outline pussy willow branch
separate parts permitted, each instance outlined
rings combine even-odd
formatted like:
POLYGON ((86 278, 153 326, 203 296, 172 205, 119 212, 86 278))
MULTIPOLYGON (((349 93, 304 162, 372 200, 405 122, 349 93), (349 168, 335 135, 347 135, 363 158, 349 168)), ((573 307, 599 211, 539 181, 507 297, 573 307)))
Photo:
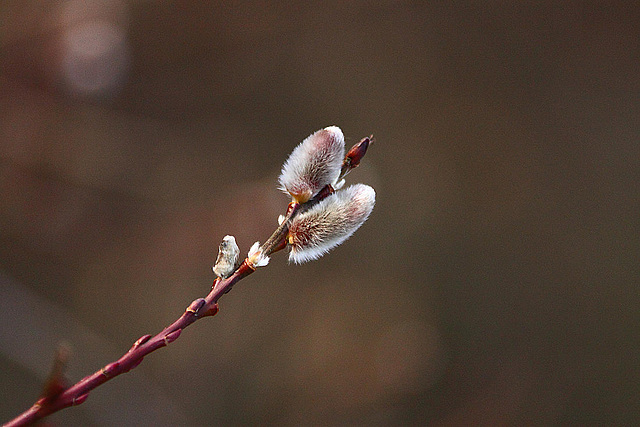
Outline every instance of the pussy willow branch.
MULTIPOLYGON (((194 300, 177 320, 154 336, 146 335, 139 338, 123 356, 67 388, 60 385, 56 393, 47 393, 23 413, 3 425, 3 427, 11 427, 29 425, 51 414, 68 407, 83 404, 92 390, 112 379, 137 367, 147 355, 175 341, 184 329, 199 319, 215 315, 218 311, 218 301, 225 293, 229 292, 235 283, 254 272, 256 268, 246 258, 228 278, 217 278, 214 282, 211 290, 206 297, 194 300)), ((264 255, 268 256, 286 247, 286 238, 292 219, 298 214, 308 209, 316 203, 333 193, 332 185, 327 185, 310 201, 302 205, 295 203, 290 204, 284 219, 280 225, 261 247, 264 255)), ((344 177, 351 169, 357 167, 373 137, 364 138, 347 153, 341 173, 340 178, 344 177)))

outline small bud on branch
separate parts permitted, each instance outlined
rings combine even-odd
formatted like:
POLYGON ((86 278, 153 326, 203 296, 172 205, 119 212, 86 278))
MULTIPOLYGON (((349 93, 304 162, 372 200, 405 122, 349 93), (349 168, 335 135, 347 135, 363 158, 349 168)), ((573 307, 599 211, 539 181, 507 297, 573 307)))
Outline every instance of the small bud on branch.
POLYGON ((249 264, 255 269, 257 267, 262 267, 268 265, 270 259, 269 256, 265 255, 265 252, 258 242, 255 242, 249 250, 247 259, 249 260, 249 264))
POLYGON ((226 235, 223 239, 219 247, 219 251, 217 259, 213 269, 214 273, 219 277, 224 278, 228 277, 236 270, 239 265, 239 258, 240 250, 233 235, 226 235))
POLYGON ((341 169, 340 178, 342 178, 348 174, 352 170, 359 166, 361 160, 364 156, 370 144, 374 142, 373 134, 371 136, 363 138, 361 141, 356 144, 348 151, 346 155, 341 169))

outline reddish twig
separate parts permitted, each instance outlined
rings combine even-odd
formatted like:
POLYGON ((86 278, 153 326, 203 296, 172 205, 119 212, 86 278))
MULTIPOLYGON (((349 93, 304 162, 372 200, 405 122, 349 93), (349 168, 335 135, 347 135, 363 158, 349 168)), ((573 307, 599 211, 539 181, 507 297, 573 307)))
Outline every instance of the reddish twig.
POLYGON ((41 398, 29 409, 4 425, 4 427, 11 427, 28 425, 59 410, 82 403, 87 399, 89 392, 111 379, 138 366, 147 355, 175 341, 184 329, 200 318, 216 315, 218 308, 217 302, 222 295, 228 292, 235 283, 253 272, 255 268, 248 264, 245 260, 231 276, 225 279, 216 279, 209 294, 205 297, 194 300, 185 311, 182 316, 155 336, 145 335, 139 338, 133 345, 129 351, 116 361, 107 365, 58 394, 54 396, 46 396, 41 398))

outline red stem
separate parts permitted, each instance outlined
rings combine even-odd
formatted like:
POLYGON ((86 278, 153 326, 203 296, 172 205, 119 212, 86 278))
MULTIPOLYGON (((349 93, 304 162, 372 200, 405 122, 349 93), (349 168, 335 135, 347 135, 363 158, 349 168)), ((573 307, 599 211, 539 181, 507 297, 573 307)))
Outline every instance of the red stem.
POLYGON ((222 295, 228 292, 235 283, 255 271, 245 260, 231 276, 225 279, 216 279, 209 294, 205 297, 194 300, 179 319, 154 336, 146 335, 137 340, 128 352, 116 361, 109 364, 78 382, 54 397, 44 397, 40 399, 29 409, 2 426, 11 427, 29 425, 42 418, 67 407, 82 404, 86 399, 90 391, 111 379, 132 369, 139 365, 145 356, 175 341, 180 335, 182 330, 201 318, 215 315, 218 310, 217 302, 222 295))

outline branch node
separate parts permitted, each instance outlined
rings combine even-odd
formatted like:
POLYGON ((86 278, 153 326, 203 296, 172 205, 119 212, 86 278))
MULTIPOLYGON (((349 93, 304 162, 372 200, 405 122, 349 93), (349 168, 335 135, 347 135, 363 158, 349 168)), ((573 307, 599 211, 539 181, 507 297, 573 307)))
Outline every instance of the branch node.
POLYGON ((85 402, 88 397, 89 393, 86 393, 82 395, 74 398, 72 402, 72 406, 80 405, 81 404, 85 402))
POLYGON ((133 363, 127 367, 125 368, 127 369, 122 372, 128 372, 133 369, 135 368, 143 361, 144 357, 140 357, 139 359, 133 361, 133 363))
POLYGON ((164 345, 166 346, 176 340, 180 335, 182 331, 182 329, 178 329, 164 336, 164 345))
POLYGON ((196 317, 199 316, 199 312, 206 302, 204 298, 198 298, 191 303, 185 311, 188 312, 193 313, 196 317))
POLYGON ((199 316, 202 317, 213 316, 218 313, 219 309, 219 307, 217 303, 216 303, 211 306, 210 306, 205 310, 201 313, 199 313, 199 316))
POLYGON ((120 363, 118 362, 114 362, 107 365, 100 370, 100 373, 104 376, 108 378, 112 377, 112 373, 120 367, 120 363))
POLYGON ((129 351, 130 352, 134 350, 140 346, 148 341, 152 336, 148 334, 146 334, 139 338, 133 345, 129 351))

